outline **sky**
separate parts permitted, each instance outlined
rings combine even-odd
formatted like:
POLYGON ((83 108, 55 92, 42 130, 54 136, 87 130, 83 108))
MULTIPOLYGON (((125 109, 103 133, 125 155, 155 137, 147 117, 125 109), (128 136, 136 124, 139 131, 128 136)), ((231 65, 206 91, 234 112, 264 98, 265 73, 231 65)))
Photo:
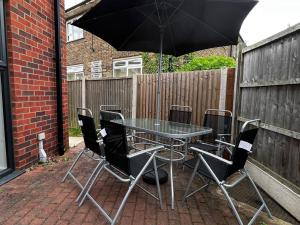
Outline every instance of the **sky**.
POLYGON ((260 0, 257 4, 248 15, 244 21, 240 31, 241 36, 245 41, 247 45, 250 45, 260 41, 273 35, 287 28, 300 22, 300 0, 260 0))

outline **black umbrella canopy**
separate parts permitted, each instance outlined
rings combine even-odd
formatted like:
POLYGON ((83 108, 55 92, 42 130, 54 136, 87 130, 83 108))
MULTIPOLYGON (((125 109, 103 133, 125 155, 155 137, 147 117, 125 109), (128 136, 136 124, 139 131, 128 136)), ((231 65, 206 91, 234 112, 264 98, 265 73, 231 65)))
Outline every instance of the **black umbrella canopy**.
POLYGON ((163 40, 162 53, 171 55, 178 56, 191 52, 203 49, 220 46, 233 45, 237 43, 240 28, 244 19, 257 2, 256 0, 102 0, 82 17, 72 24, 88 31, 106 41, 118 50, 127 51, 160 52, 160 40, 163 40))

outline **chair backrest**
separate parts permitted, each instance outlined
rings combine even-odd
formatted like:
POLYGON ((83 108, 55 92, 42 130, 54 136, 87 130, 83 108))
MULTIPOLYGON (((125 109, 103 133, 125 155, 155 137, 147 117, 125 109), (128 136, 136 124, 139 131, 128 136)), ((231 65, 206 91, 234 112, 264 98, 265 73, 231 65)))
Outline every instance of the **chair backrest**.
POLYGON ((79 126, 80 126, 84 141, 86 148, 90 149, 90 150, 99 155, 101 155, 101 153, 100 146, 98 141, 99 139, 97 133, 95 124, 93 116, 91 110, 86 108, 77 108, 78 120, 79 126))
POLYGON ((189 124, 191 123, 192 112, 192 108, 189 106, 171 105, 169 113, 169 117, 168 120, 174 122, 189 124))
POLYGON ((119 105, 100 105, 100 111, 109 111, 113 112, 122 113, 122 111, 119 105))
POLYGON ((249 154, 253 152, 251 150, 254 142, 259 129, 258 126, 252 127, 249 129, 245 129, 251 126, 250 123, 257 122, 260 120, 250 120, 245 122, 242 128, 236 141, 235 147, 234 148, 232 152, 231 161, 232 159, 233 163, 229 168, 228 173, 228 177, 229 176, 239 170, 244 168, 244 166, 247 160, 249 154))
POLYGON ((100 113, 100 119, 101 129, 105 129, 106 134, 103 138, 105 155, 108 162, 113 166, 119 169, 129 175, 130 174, 129 161, 127 157, 128 153, 128 147, 126 133, 126 128, 122 125, 112 121, 118 119, 124 120, 123 115, 119 113, 109 111, 105 111, 101 110, 100 113))
POLYGON ((218 134, 230 134, 231 132, 232 116, 232 112, 228 110, 211 109, 207 109, 204 116, 203 126, 212 128, 212 133, 208 135, 203 136, 203 140, 207 141, 208 142, 212 142, 212 143, 218 138, 218 134))

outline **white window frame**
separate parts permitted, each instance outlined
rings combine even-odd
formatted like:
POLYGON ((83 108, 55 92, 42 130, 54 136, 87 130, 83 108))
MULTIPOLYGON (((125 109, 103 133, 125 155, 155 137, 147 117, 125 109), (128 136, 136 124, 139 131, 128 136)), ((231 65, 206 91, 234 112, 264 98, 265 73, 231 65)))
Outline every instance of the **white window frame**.
POLYGON ((67 66, 67 79, 68 81, 77 80, 81 80, 84 75, 84 65, 82 64, 79 64, 75 65, 71 65, 67 66), (69 79, 69 74, 71 74, 71 73, 75 75, 74 79, 69 79), (77 79, 78 76, 81 76, 81 79, 77 79))
POLYGON ((141 70, 141 75, 143 72, 143 63, 142 56, 133 56, 135 57, 121 58, 117 59, 113 59, 113 77, 115 77, 115 69, 126 69, 126 77, 128 77, 128 71, 129 69, 133 69, 140 68, 141 70), (131 61, 132 60, 140 60, 141 64, 139 65, 129 65, 129 61, 131 61), (115 64, 121 62, 125 62, 125 65, 123 66, 115 66, 117 65, 115 64))
POLYGON ((66 28, 67 42, 70 42, 82 39, 84 38, 84 30, 75 26, 71 25, 74 21, 80 18, 82 16, 78 16, 80 17, 77 17, 67 21, 66 24, 66 28), (80 31, 81 33, 81 35, 80 36, 75 38, 74 35, 74 30, 80 31), (72 34, 70 34, 70 30, 71 29, 72 30, 72 34), (69 28, 70 26, 70 29, 69 28))

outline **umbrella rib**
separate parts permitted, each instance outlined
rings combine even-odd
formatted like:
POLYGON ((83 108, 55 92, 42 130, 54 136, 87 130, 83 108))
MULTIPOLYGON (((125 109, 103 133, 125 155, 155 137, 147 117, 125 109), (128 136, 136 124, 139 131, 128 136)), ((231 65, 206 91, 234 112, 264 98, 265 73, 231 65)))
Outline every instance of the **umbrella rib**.
POLYGON ((155 0, 155 4, 157 13, 159 20, 160 26, 162 24, 160 14, 158 9, 157 0, 155 0))
POLYGON ((173 31, 171 26, 169 26, 170 31, 169 32, 171 33, 170 37, 172 45, 175 55, 177 55, 177 51, 174 43, 173 35, 173 31))
POLYGON ((175 9, 172 13, 170 17, 168 17, 166 24, 169 24, 170 21, 174 16, 179 9, 183 4, 185 0, 182 0, 178 6, 177 7, 173 5, 168 2, 165 3, 167 4, 175 8, 175 9))
POLYGON ((185 15, 205 25, 211 30, 217 34, 221 36, 225 39, 230 42, 232 42, 232 40, 225 35, 219 32, 211 26, 202 20, 199 19, 191 15, 184 10, 181 10, 185 15))
MULTIPOLYGON (((137 11, 141 13, 143 15, 158 27, 161 25, 157 24, 158 23, 149 16, 142 11, 141 12, 138 8, 137 11)), ((152 13, 154 12, 153 10, 152 13)))

